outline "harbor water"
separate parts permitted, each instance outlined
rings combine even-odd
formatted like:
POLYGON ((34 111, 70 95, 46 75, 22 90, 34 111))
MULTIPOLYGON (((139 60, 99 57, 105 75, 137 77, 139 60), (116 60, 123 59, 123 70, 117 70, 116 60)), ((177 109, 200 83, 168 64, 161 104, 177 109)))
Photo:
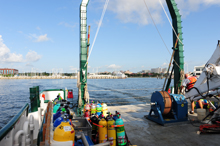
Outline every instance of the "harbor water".
MULTIPOLYGON (((157 90, 161 90, 164 80, 165 79, 149 78, 129 78, 127 79, 88 79, 88 88, 90 96, 90 100, 98 101, 108 103, 106 104, 112 106, 117 105, 121 105, 138 104, 143 103, 150 102, 150 98, 152 93, 157 90)), ((69 89, 73 89, 73 96, 74 94, 73 102, 76 103, 78 95, 78 90, 76 86, 77 80, 75 79, 35 79, 27 80, 1 80, 0 85, 0 112, 1 110, 0 119, 0 129, 6 124, 7 124, 10 119, 19 112, 19 111, 26 103, 30 103, 29 98, 29 88, 35 86, 39 86, 40 90, 49 89, 62 89, 66 88, 69 89)))

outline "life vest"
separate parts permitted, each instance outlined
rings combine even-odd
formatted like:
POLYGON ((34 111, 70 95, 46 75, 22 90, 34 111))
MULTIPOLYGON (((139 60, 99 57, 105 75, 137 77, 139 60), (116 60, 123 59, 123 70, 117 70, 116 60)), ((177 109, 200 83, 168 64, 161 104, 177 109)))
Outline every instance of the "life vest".
POLYGON ((190 81, 189 85, 188 83, 187 86, 186 88, 189 90, 192 88, 197 80, 196 77, 188 77, 187 79, 191 80, 190 81))

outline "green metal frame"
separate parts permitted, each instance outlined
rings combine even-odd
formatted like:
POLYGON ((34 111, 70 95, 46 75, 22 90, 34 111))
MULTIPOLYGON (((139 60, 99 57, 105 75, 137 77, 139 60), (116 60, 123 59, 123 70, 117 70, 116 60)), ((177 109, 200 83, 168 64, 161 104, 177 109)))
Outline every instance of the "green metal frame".
MULTIPOLYGON (((184 66, 183 45, 181 42, 183 42, 182 34, 181 16, 177 7, 175 0, 166 0, 167 6, 168 4, 169 11, 171 15, 172 19, 172 24, 174 28, 175 32, 176 30, 177 36, 179 33, 179 39, 182 41, 180 42, 179 40, 176 48, 173 47, 174 50, 175 48, 174 60, 177 62, 178 66, 173 61, 174 69, 174 93, 176 94, 178 93, 178 89, 180 88, 182 80, 180 72, 184 70, 184 66)), ((175 46, 175 43, 177 38, 173 30, 173 46, 175 46)), ((167 86, 169 86, 168 84, 167 86)))
POLYGON ((31 88, 29 88, 30 92, 30 97, 31 111, 32 112, 38 111, 38 107, 40 107, 40 103, 39 92, 39 86, 35 86, 31 88))
POLYGON ((27 111, 27 115, 28 115, 29 105, 27 102, 26 105, 22 107, 22 108, 17 115, 16 115, 3 127, 0 131, 0 142, 8 133, 8 131, 9 133, 11 129, 12 130, 14 126, 17 122, 24 112, 25 111, 27 111))
MULTIPOLYGON (((87 60, 87 48, 88 44, 87 39, 87 6, 89 2, 89 0, 82 0, 82 2, 80 6, 80 80, 81 86, 80 84, 81 93, 81 97, 82 101, 81 105, 83 106, 79 107, 77 111, 82 111, 81 109, 83 108, 85 103, 84 96, 84 88, 87 82, 87 64, 86 66, 87 60)), ((79 104, 79 99, 78 101, 78 106, 79 104)), ((80 114, 79 112, 78 114, 80 114)))

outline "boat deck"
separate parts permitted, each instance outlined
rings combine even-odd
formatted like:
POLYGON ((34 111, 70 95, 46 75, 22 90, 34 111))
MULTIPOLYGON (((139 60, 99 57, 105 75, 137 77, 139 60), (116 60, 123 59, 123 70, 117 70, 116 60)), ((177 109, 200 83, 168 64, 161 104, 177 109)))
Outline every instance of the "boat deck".
MULTIPOLYGON (((197 146, 195 145, 204 146, 213 146, 220 145, 220 135, 218 134, 196 134, 200 127, 197 127, 193 126, 190 122, 178 123, 168 124, 164 126, 162 126, 145 118, 144 116, 149 114, 150 108, 151 108, 150 104, 140 104, 136 105, 132 105, 114 106, 108 106, 108 110, 112 113, 116 111, 120 112, 124 122, 125 128, 127 134, 129 139, 133 145, 144 146, 150 145, 151 146, 170 146, 174 145, 183 146, 193 146, 191 145, 197 146)), ((191 120, 192 119, 197 119, 197 115, 196 113, 194 114, 189 116, 191 120)), ((198 125, 200 124, 195 124, 198 125)))

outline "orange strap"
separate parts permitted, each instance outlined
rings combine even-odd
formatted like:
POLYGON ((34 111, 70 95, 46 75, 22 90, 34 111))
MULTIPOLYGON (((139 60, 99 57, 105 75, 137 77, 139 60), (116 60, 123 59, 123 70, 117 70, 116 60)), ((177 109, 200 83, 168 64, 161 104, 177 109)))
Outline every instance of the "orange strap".
POLYGON ((123 127, 124 125, 125 124, 121 125, 111 125, 111 127, 123 127))
MULTIPOLYGON (((84 111, 98 111, 100 110, 91 109, 93 110, 88 110, 84 109, 84 111)), ((103 110, 100 111, 106 111, 107 109, 103 110)))
POLYGON ((105 127, 103 125, 99 125, 95 123, 92 122, 92 124, 102 128, 103 127, 105 127))
POLYGON ((74 129, 74 124, 73 126, 72 121, 73 120, 69 119, 71 123, 71 125, 74 129))
MULTIPOLYGON (((91 122, 92 124, 102 128, 103 127, 105 127, 103 125, 99 125, 95 123, 91 122)), ((123 127, 124 125, 125 124, 121 125, 111 125, 111 127, 123 127)))

